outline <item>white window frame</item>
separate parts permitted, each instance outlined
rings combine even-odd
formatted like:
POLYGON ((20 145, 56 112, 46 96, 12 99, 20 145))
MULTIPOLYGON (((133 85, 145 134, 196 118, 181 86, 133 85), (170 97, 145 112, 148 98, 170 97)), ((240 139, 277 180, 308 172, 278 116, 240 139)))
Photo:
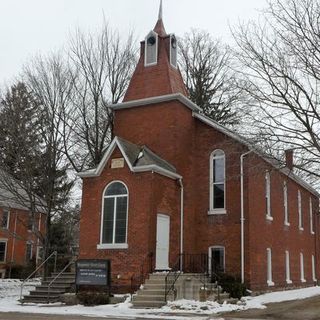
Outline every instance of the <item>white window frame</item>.
POLYGON ((267 282, 268 286, 274 286, 274 282, 272 280, 272 252, 271 248, 267 248, 267 282))
POLYGON ((306 282, 304 268, 304 256, 302 252, 300 252, 300 279, 302 283, 305 283, 306 282))
MULTIPOLYGON (((128 218, 129 196, 129 191, 127 185, 122 181, 118 180, 114 180, 109 183, 105 188, 102 194, 102 209, 101 216, 100 237, 100 242, 97 246, 97 249, 128 249, 128 218), (102 241, 103 236, 104 204, 104 199, 114 197, 112 198, 123 197, 123 195, 115 196, 105 196, 105 193, 109 186, 114 183, 120 183, 124 185, 126 189, 127 193, 127 199, 126 226, 126 242, 124 243, 114 243, 115 235, 115 229, 116 221, 114 218, 113 233, 113 243, 103 243, 102 241)), ((116 205, 114 207, 114 216, 115 218, 116 210, 116 205)), ((115 203, 116 204, 116 200, 115 203)))
POLYGON ((315 258, 313 254, 312 256, 312 278, 314 282, 317 282, 316 273, 315 262, 315 258))
POLYGON ((313 236, 315 234, 314 230, 313 221, 313 208, 312 199, 310 196, 309 201, 309 207, 310 223, 310 232, 313 236))
POLYGON ((170 57, 170 62, 171 66, 175 68, 176 70, 178 67, 178 41, 175 35, 174 34, 170 34, 170 43, 169 48, 170 46, 170 53, 169 51, 170 57), (176 42, 176 54, 175 52, 176 58, 175 56, 176 60, 176 64, 173 64, 172 61, 172 43, 171 43, 173 38, 175 38, 176 42))
POLYGON ((220 149, 216 149, 211 153, 210 158, 210 164, 209 189, 209 210, 208 214, 210 215, 225 214, 227 213, 226 208, 226 156, 224 151, 220 149), (224 208, 214 208, 214 185, 217 184, 222 184, 222 182, 214 182, 213 177, 214 177, 213 166, 213 160, 215 159, 219 159, 221 158, 225 159, 224 160, 224 173, 223 171, 224 178, 223 182, 224 186, 224 208), (220 152, 224 154, 222 155, 215 155, 220 152))
POLYGON ((288 205, 288 186, 287 181, 284 181, 283 186, 283 191, 284 209, 284 225, 286 226, 290 226, 289 218, 288 205))
POLYGON ((0 243, 5 243, 5 249, 4 256, 4 260, 0 260, 0 263, 5 263, 7 258, 7 248, 8 250, 7 245, 8 239, 0 239, 0 243))
POLYGON ((144 61, 144 65, 145 67, 157 65, 158 61, 158 56, 159 38, 158 34, 154 31, 153 30, 148 33, 148 34, 145 38, 145 50, 144 54, 145 56, 144 61), (155 54, 156 58, 155 62, 147 63, 147 57, 148 43, 148 39, 150 36, 154 36, 156 39, 156 41, 154 45, 155 47, 156 52, 155 54))
POLYGON ((303 223, 303 218, 302 205, 302 201, 301 192, 302 191, 298 190, 298 214, 299 226, 299 230, 302 231, 304 230, 303 223))
POLYGON ((212 256, 212 250, 215 249, 223 249, 223 265, 224 273, 226 273, 226 266, 225 261, 226 255, 226 251, 224 246, 216 245, 214 246, 210 246, 208 249, 208 253, 209 267, 208 265, 209 270, 208 270, 210 275, 211 274, 212 256))
POLYGON ((273 221, 273 219, 271 211, 271 179, 270 172, 268 171, 266 171, 265 178, 265 194, 266 212, 266 219, 270 221, 273 221))
POLYGON ((285 253, 285 259, 286 275, 286 283, 288 284, 292 284, 292 282, 290 272, 290 254, 288 250, 286 250, 285 253))

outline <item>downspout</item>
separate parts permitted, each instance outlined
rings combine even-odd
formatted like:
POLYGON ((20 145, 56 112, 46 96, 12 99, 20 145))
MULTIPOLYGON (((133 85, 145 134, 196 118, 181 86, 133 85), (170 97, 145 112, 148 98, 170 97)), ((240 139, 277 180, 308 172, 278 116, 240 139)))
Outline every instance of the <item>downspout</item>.
POLYGON ((11 275, 12 265, 14 261, 15 247, 16 235, 17 219, 17 212, 15 212, 15 220, 14 225, 13 240, 11 256, 10 271, 9 270, 10 276, 11 278, 11 275))
POLYGON ((245 277, 244 273, 245 267, 245 258, 244 237, 244 224, 245 220, 244 215, 244 157, 254 151, 251 150, 245 153, 243 153, 240 157, 240 168, 241 188, 241 220, 240 218, 241 226, 241 283, 245 283, 245 277))
POLYGON ((184 247, 183 249, 184 243, 183 233, 184 231, 184 190, 183 181, 181 177, 179 180, 180 190, 181 194, 180 195, 180 270, 182 273, 183 269, 183 257, 184 247))

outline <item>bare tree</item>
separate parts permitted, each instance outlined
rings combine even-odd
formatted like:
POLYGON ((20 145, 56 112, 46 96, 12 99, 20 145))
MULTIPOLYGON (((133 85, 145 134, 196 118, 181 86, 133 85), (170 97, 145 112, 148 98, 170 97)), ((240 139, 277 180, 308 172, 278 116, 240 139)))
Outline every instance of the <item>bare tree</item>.
POLYGON ((308 175, 320 176, 318 168, 320 163, 320 112, 319 103, 320 57, 320 3, 316 0, 276 0, 269 2, 269 6, 264 15, 264 22, 240 26, 234 33, 239 49, 237 53, 240 64, 239 72, 244 76, 244 80, 240 83, 242 89, 247 93, 249 98, 247 102, 252 109, 249 133, 263 144, 266 140, 274 151, 280 150, 287 146, 293 147, 298 158, 297 167, 302 170, 308 175))
POLYGON ((117 103, 124 95, 136 62, 136 51, 133 46, 132 35, 122 41, 118 33, 110 29, 110 28, 105 22, 102 29, 98 34, 84 34, 78 30, 71 40, 69 53, 70 65, 74 75, 73 90, 73 97, 70 116, 65 123, 65 130, 64 134, 65 140, 66 153, 73 167, 77 171, 81 171, 83 168, 97 165, 100 161, 106 148, 112 139, 113 131, 113 113, 109 106, 110 104, 117 103))
POLYGON ((47 57, 38 56, 31 61, 24 69, 24 75, 25 81, 30 91, 35 96, 41 107, 37 115, 40 120, 41 124, 39 133, 41 137, 41 154, 39 158, 41 174, 41 180, 37 182, 38 193, 44 200, 46 204, 46 236, 45 255, 47 256, 49 252, 51 239, 51 224, 54 216, 64 211, 73 182, 68 175, 68 163, 65 154, 64 141, 62 133, 63 131, 65 114, 72 97, 73 77, 61 54, 53 54, 47 57))
POLYGON ((235 74, 232 68, 232 61, 231 50, 222 44, 219 40, 215 40, 205 31, 193 30, 184 36, 179 42, 179 61, 184 79, 192 101, 202 108, 204 114, 224 125, 232 125, 238 123, 239 119, 235 106, 241 95, 241 91, 236 85, 235 78, 235 74))

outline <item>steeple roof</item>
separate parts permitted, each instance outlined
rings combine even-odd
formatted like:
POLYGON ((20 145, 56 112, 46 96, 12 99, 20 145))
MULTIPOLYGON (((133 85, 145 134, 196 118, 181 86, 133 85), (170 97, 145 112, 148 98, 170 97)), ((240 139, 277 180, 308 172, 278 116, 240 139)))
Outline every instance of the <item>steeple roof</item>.
MULTIPOLYGON (((156 53, 156 62, 149 65, 146 64, 145 59, 147 45, 146 40, 141 42, 140 58, 130 82, 125 96, 123 100, 124 102, 141 99, 165 95, 179 93, 188 96, 187 91, 180 72, 179 68, 173 65, 171 61, 172 48, 171 47, 172 43, 171 42, 173 35, 167 35, 163 22, 163 13, 162 0, 161 0, 159 10, 158 19, 153 31, 157 34, 156 39, 155 46, 157 46, 156 53)), ((149 34, 146 39, 149 37, 150 33, 149 34)))
POLYGON ((160 2, 160 4, 158 18, 158 20, 153 30, 160 36, 163 37, 167 36, 167 35, 163 22, 163 9, 162 0, 160 2))

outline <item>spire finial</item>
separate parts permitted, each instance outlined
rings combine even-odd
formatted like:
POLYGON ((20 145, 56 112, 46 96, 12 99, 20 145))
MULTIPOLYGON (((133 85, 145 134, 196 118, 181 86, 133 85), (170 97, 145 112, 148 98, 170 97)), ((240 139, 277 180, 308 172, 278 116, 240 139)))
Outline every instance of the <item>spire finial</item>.
POLYGON ((160 0, 160 4, 159 11, 158 20, 162 20, 163 16, 163 9, 162 0, 160 0))

